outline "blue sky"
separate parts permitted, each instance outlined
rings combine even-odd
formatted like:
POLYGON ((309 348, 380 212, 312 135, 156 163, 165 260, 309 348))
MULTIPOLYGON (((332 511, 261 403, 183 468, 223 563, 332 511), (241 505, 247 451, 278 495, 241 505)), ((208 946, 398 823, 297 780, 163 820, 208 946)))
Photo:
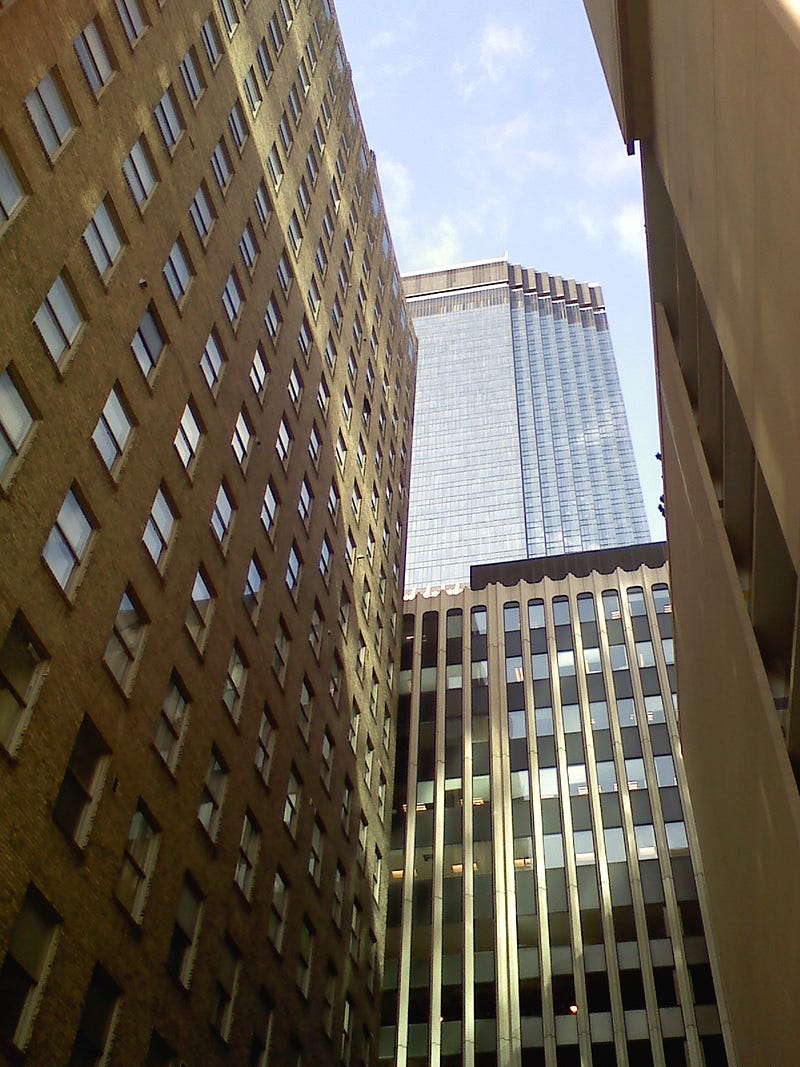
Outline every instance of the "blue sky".
POLYGON ((654 384, 652 342, 638 158, 628 158, 616 121, 581 0, 497 0, 490 6, 481 0, 408 0, 394 4, 373 0, 337 0, 336 6, 368 141, 376 154, 387 213, 401 271, 407 272, 502 256, 526 266, 602 285, 653 537, 664 538, 664 525, 657 509, 662 490, 654 384))

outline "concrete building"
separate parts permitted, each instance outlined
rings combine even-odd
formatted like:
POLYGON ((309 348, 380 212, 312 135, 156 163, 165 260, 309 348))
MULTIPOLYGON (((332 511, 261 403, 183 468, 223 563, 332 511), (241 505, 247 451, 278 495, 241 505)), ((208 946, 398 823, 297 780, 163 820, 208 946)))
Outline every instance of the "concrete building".
POLYGON ((705 896, 681 759, 674 699, 673 630, 665 545, 649 545, 473 568, 471 586, 419 595, 406 602, 404 615, 381 1045, 381 1060, 402 1067, 644 1066, 723 1067, 728 1062, 703 921, 705 896))
POLYGON ((727 5, 705 0, 656 0, 635 4, 584 0, 625 142, 639 142, 642 160, 665 479, 666 510, 675 601, 682 742, 710 895, 713 932, 719 950, 724 988, 741 1063, 772 1065, 797 1061, 800 984, 800 839, 797 582, 800 559, 800 497, 797 486, 800 445, 800 324, 795 305, 795 270, 800 244, 794 162, 800 150, 800 13, 789 0, 747 0, 727 5))
POLYGON ((71 0, 0 3, 0 331, 0 1063, 235 1064, 370 1063, 377 1051, 390 781, 416 343, 406 315, 372 155, 364 137, 336 21, 329 0, 71 0))
POLYGON ((600 287, 526 269, 498 260, 403 278, 420 346, 405 590, 468 580, 470 567, 474 564, 604 548, 647 541, 650 536, 600 287))

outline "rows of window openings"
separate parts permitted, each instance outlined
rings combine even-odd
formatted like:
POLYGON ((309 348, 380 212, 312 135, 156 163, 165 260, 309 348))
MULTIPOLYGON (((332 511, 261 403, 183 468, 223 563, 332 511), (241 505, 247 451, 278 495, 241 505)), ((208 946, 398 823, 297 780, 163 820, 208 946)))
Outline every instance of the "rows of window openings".
MULTIPOLYGON (((104 201, 87 229, 86 239, 101 274, 106 274, 124 246, 111 204, 104 201)), ((143 134, 125 161, 123 171, 132 194, 140 210, 145 207, 158 181, 157 170, 143 134)), ((167 147, 174 150, 183 131, 183 120, 172 87, 168 88, 153 113, 167 147)), ((7 152, 3 151, 0 163, 4 217, 9 218, 24 199, 24 192, 7 152)), ((176 302, 183 300, 193 271, 184 247, 178 247, 164 271, 176 302)), ((201 241, 207 241, 215 216, 205 181, 199 188, 189 211, 201 241)), ((211 168, 220 190, 224 196, 234 173, 224 134, 211 155, 211 168)), ((190 48, 181 63, 181 75, 190 98, 195 104, 203 85, 195 50, 190 48)), ((79 323, 69 321, 79 312, 64 280, 56 294, 67 307, 64 317, 73 328, 54 347, 60 352, 74 341, 79 323)), ((222 299, 229 317, 235 322, 243 300, 237 275, 232 271, 222 299)), ((219 59, 220 51, 213 16, 208 17, 201 36, 213 70, 219 59)), ((259 251, 251 225, 243 233, 239 247, 245 267, 252 272, 259 251)), ((35 100, 49 100, 61 115, 69 112, 51 75, 47 76, 35 100)), ((229 115, 229 130, 240 151, 248 134, 238 100, 229 115)), ((84 38, 90 39, 95 50, 103 50, 102 36, 93 21, 79 40, 82 49, 88 48, 84 38)), ((266 190, 260 187, 256 195, 256 209, 263 226, 271 213, 266 190)), ((297 253, 302 237, 297 214, 293 213, 286 236, 297 253)), ((268 81, 272 68, 264 41, 258 50, 263 77, 268 81)), ((298 190, 298 203, 306 214, 310 200, 304 177, 298 190)), ((313 136, 319 152, 324 151, 325 137, 322 122, 316 121, 313 136)), ((314 185, 318 168, 312 144, 309 159, 309 174, 314 185)), ((345 166, 341 149, 335 164, 340 180, 344 178, 345 166)), ((330 107, 324 97, 321 116, 326 128, 330 121, 330 107)), ((305 53, 312 66, 316 64, 316 53, 310 39, 305 53)), ((278 156, 278 170, 270 166, 271 152, 267 167, 274 178, 283 172, 278 156)), ((337 211, 340 200, 333 181, 331 202, 337 211)), ((325 231, 332 237, 334 223, 327 212, 325 231)), ((389 256, 388 235, 384 228, 382 244, 385 255, 389 256)), ((354 230, 358 224, 354 204, 349 218, 354 230)), ((362 145, 359 157, 366 172, 366 155, 362 145)), ((318 257, 324 275, 327 260, 323 255, 318 257)), ((379 205, 373 190, 373 210, 377 214, 379 205)), ((357 179, 354 191, 361 200, 361 187, 357 179)), ((362 329, 359 324, 355 329, 356 341, 360 340, 362 329)), ((248 84, 257 84, 251 67, 248 84)), ((400 291, 395 272, 393 292, 400 291)), ((377 342, 374 328, 370 337, 375 348, 377 342)), ((344 247, 353 249, 348 233, 344 247)), ((341 142, 350 154, 345 133, 341 142)), ((107 56, 102 69, 111 69, 107 56)), ((313 309, 319 302, 315 299, 309 300, 313 309)), ((290 283, 284 272, 284 289, 290 283)), ((315 22, 318 44, 322 40, 315 22)), ((319 288, 313 280, 311 294, 319 288)), ((379 319, 379 303, 376 299, 376 315, 379 319)), ((370 273, 365 256, 365 273, 370 273)))
MULTIPOLYGON (((514 842, 521 975, 527 973, 521 957, 527 953, 524 927, 536 910, 527 870, 534 868, 529 805, 530 796, 524 699, 515 689, 520 685, 516 652, 522 648, 519 604, 507 604, 504 610, 514 842)), ((460 879, 463 869, 460 793, 461 754, 462 612, 456 609, 447 614, 445 737, 445 804, 444 923, 463 921, 460 879), (449 883, 450 869, 458 880, 449 883)), ((491 851, 482 855, 483 843, 491 840, 491 822, 483 826, 481 816, 488 801, 488 731, 486 758, 479 752, 483 737, 479 724, 486 679, 486 611, 481 607, 471 612, 473 700, 479 715, 473 719, 473 764, 474 880, 475 945, 486 940, 485 950, 491 955, 492 935, 481 927, 492 918, 491 851)), ((655 770, 679 903, 691 902, 696 896, 673 761, 663 723, 662 697, 645 699, 650 724, 655 770)), ((422 618, 418 769, 415 845, 424 853, 432 848, 433 732, 428 726, 435 715, 437 613, 426 613, 422 618)), ((635 854, 639 861, 646 904, 664 902, 657 860, 658 853, 641 751, 632 759, 626 739, 634 735, 625 727, 636 722, 632 699, 623 699, 619 711, 634 826, 635 854)), ((562 794, 571 796, 573 841, 581 894, 581 907, 597 907, 596 854, 584 776, 569 774, 569 787, 562 794)), ((563 827, 552 804, 558 804, 559 789, 543 785, 541 791, 544 821, 543 853, 550 911, 566 910, 563 827)), ((615 908, 630 905, 630 883, 622 874, 627 862, 624 830, 617 798, 611 806, 603 799, 603 836, 615 908)), ((407 750, 408 715, 402 713, 409 699, 414 627, 413 615, 404 617, 400 707, 398 719, 398 749, 407 750)), ((423 855, 417 855, 412 906, 415 923, 431 924, 430 893, 424 873, 423 855)), ((401 772, 392 829, 392 852, 393 878, 402 878, 402 838, 404 834, 404 777, 401 772)), ((652 590, 661 641, 671 642, 671 618, 668 586, 658 584, 652 590)), ((598 640, 593 596, 584 594, 579 600, 579 620, 586 648, 598 640)), ((540 763, 553 732, 552 697, 536 718, 540 763)), ((545 634, 544 601, 532 601, 529 606, 532 648, 545 634)), ((578 704, 562 708, 569 763, 571 743, 581 729, 578 704)), ((608 722, 606 701, 595 700, 590 704, 596 745, 603 741, 608 722)), ((567 644, 567 634, 557 628, 570 626, 569 601, 563 597, 553 601, 553 617, 560 644, 567 644)), ((643 591, 639 587, 627 591, 630 620, 646 619, 643 591)), ((389 927, 400 925, 399 883, 390 885, 389 927)), ((620 620, 619 595, 609 590, 604 600, 604 612, 609 621, 620 620)), ((713 1003, 706 956, 696 969, 706 977, 705 992, 696 993, 696 1003, 713 1003)), ((384 995, 383 1024, 395 1022, 396 996, 384 995)), ((557 774, 553 750, 552 766, 539 770, 544 784, 557 774)), ((442 1039, 445 1045, 460 1042, 460 1023, 449 1022, 458 1031, 442 1039)), ((417 1019, 412 1002, 408 1022, 422 1026, 425 1010, 417 1019)), ((677 1003, 671 977, 664 1003, 677 1003)), ((623 974, 623 1000, 630 1000, 628 975, 623 974)), ((488 999, 488 1015, 494 1015, 494 993, 488 999)), ((452 1021, 454 1007, 448 1001, 445 1017, 452 1021)), ((455 966, 455 983, 460 982, 460 965, 455 966)), ((642 992, 635 1007, 645 1006, 642 992)), ((564 1003, 574 1003, 574 990, 564 1003)), ((476 985, 476 1004, 481 989, 476 985)), ((485 1047, 493 1048, 493 1037, 485 1047)))
MULTIPOLYGON (((59 274, 34 321, 52 357, 58 362, 77 339, 83 320, 67 280, 59 274)), ((1 421, 4 471, 19 454, 35 420, 14 377, 7 372, 3 377, 3 403, 1 421)), ((85 231, 86 242, 99 270, 113 261, 122 246, 107 197, 85 231)), ((151 302, 132 341, 132 351, 143 374, 150 379, 166 344, 162 325, 151 302)), ((119 458, 132 426, 119 392, 113 391, 102 420, 106 425, 95 434, 96 444, 101 438, 108 457, 119 458), (117 436, 109 432, 108 414, 113 414, 117 429, 117 436)), ((164 266, 164 277, 175 302, 179 307, 186 295, 193 273, 184 241, 177 239, 164 266)), ((201 361, 201 369, 212 391, 217 388, 225 357, 216 328, 210 333, 201 361)), ((179 451, 183 460, 191 460, 202 433, 190 400, 181 425, 179 451)), ((244 297, 234 268, 224 287, 222 302, 231 325, 237 323, 244 297)), ((260 344, 255 353, 250 377, 259 398, 263 398, 270 367, 260 344)), ((244 410, 237 421, 232 444, 238 459, 243 466, 246 445, 252 438, 252 430, 244 410)), ((283 320, 273 295, 267 305, 264 324, 275 339, 283 320)), ((251 263, 256 245, 252 224, 247 223, 239 246, 245 264, 251 263)), ((296 364, 289 375, 288 396, 297 410, 302 394, 302 379, 296 364)), ((306 357, 310 354, 310 332, 304 319, 298 338, 299 347, 306 357)), ((278 451, 283 461, 288 461, 288 438, 284 420, 279 431, 278 451)), ((192 205, 193 218, 202 216, 207 199, 202 185, 192 205)), ((282 256, 278 266, 278 277, 285 290, 290 285, 291 271, 282 256)), ((308 448, 315 466, 319 455, 319 434, 314 426, 308 448)), ((323 414, 327 414, 327 386, 323 377, 317 397, 323 414)), ((263 182, 256 193, 255 204, 260 217, 263 213, 258 207, 267 203, 263 182)), ((359 468, 363 476, 367 450, 360 438, 358 454, 359 468)), ((344 467, 346 448, 340 435, 337 456, 340 467, 344 467)), ((330 337, 325 352, 329 363, 335 362, 335 347, 330 337)), ((364 397, 364 422, 368 429, 370 404, 364 397)), ((367 372, 367 385, 371 392, 374 373, 370 362, 367 372)), ((385 429, 385 414, 382 406, 378 424, 381 431, 385 429)), ((394 466, 394 444, 390 445, 390 464, 394 466)), ((392 410, 393 430, 397 427, 396 409, 392 410)), ((379 445, 375 464, 380 466, 381 454, 379 445)), ((389 380, 384 373, 385 391, 389 380)), ((405 489, 401 478, 400 495, 405 489)), ((402 447, 401 462, 406 460, 402 447)), ((399 394, 399 381, 394 388, 399 394)))
MULTIPOLYGON (((53 809, 53 820, 78 847, 85 849, 111 758, 111 751, 88 715, 82 720, 53 809)), ((46 673, 46 656, 20 616, 13 623, 0 652, 0 667, 5 685, 2 712, 3 744, 20 729, 19 716, 29 712, 46 673)), ((115 893, 136 923, 141 923, 161 841, 160 827, 141 799, 131 822, 115 893)), ((182 893, 167 963, 174 976, 188 989, 199 930, 203 896, 189 877, 182 893)), ((173 673, 161 708, 154 744, 165 765, 175 774, 189 719, 190 699, 181 680, 173 673)), ((13 932, 3 974, 13 980, 17 1015, 8 1016, 16 1044, 22 1049, 28 1041, 33 1014, 48 968, 37 974, 16 975, 15 941, 13 932)), ((228 767, 217 746, 212 746, 197 813, 198 821, 213 841, 218 836, 228 781, 228 767)), ((125 670, 142 639, 140 608, 126 591, 105 657, 110 670, 125 670)), ((252 810, 244 814, 232 880, 247 900, 252 896, 262 831, 252 810)), ((238 719, 248 670, 239 646, 233 646, 221 699, 231 717, 238 719)), ((269 778, 278 729, 267 707, 262 712, 254 757, 255 770, 265 784, 269 778)), ((281 951, 288 898, 288 881, 280 869, 275 875, 269 936, 277 950, 281 951)), ((282 820, 291 839, 297 840, 303 781, 293 764, 288 777, 282 820)), ((312 830, 308 862, 309 875, 320 884, 326 828, 316 817, 312 830)), ((374 970, 374 938, 370 932, 368 944, 362 940, 361 905, 354 899, 350 951, 358 962, 367 950, 374 970)), ((323 735, 321 778, 330 792, 334 758, 333 741, 328 731, 323 735)), ((342 789, 341 824, 345 835, 350 836, 354 787, 346 777, 342 789)), ((345 870, 337 862, 333 914, 334 925, 341 928, 345 870)), ((310 717, 314 694, 306 677, 300 690, 301 729, 310 717)), ((382 856, 376 845, 371 864, 372 892, 377 901, 381 890, 382 856)), ((367 870, 367 821, 362 814, 358 823, 359 864, 367 870)), ((364 756, 364 778, 370 790, 375 772, 374 746, 368 740, 364 756)), ((379 818, 384 818, 387 783, 382 768, 375 783, 379 818)), ((337 701, 341 664, 334 666, 331 694, 337 701)), ((385 708, 383 744, 388 749, 391 718, 385 708)), ((355 751, 358 726, 356 705, 349 740, 355 751)), ((307 969, 298 985, 304 995, 308 994, 307 969)), ((227 1028, 217 1028, 227 1038, 227 1028)))

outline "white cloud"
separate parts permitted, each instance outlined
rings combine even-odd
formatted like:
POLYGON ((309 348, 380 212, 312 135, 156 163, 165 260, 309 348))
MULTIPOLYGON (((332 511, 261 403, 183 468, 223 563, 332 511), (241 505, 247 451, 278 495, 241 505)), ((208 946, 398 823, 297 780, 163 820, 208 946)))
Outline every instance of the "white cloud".
POLYGON ((620 248, 625 252, 646 263, 646 243, 643 210, 641 201, 629 201, 621 206, 612 218, 612 225, 620 248))
POLYGON ((397 39, 396 31, 386 30, 377 33, 370 39, 369 44, 371 48, 387 48, 394 44, 397 39))
POLYGON ((400 264, 404 271, 419 271, 448 265, 459 261, 461 248, 460 225, 444 211, 432 225, 423 226, 413 217, 414 197, 414 183, 410 170, 404 163, 382 157, 379 166, 380 177, 387 217, 400 264))
POLYGON ((483 86, 499 83, 507 72, 509 66, 515 61, 525 56, 528 52, 528 45, 524 34, 519 27, 511 27, 489 22, 484 28, 477 49, 477 55, 473 60, 457 61, 452 64, 452 71, 460 83, 459 91, 466 100, 483 86))
POLYGON ((608 187, 616 184, 630 182, 632 175, 638 182, 638 165, 629 155, 618 131, 614 130, 605 135, 583 140, 578 146, 578 153, 582 178, 593 187, 608 187))

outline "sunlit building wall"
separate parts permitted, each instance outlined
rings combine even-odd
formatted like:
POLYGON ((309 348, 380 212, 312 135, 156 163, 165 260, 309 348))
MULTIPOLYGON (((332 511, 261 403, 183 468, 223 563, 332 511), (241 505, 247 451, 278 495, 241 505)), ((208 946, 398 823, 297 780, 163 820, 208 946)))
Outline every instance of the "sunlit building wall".
POLYGON ((471 564, 605 548, 647 541, 650 535, 600 287, 525 269, 502 260, 403 278, 420 347, 410 502, 406 590, 468 579, 471 564))
POLYGON ((0 6, 0 579, 0 1062, 39 1065, 236 1065, 370 1064, 377 1055, 393 738, 415 354, 372 154, 365 140, 336 18, 329 0, 24 0, 0 6))

